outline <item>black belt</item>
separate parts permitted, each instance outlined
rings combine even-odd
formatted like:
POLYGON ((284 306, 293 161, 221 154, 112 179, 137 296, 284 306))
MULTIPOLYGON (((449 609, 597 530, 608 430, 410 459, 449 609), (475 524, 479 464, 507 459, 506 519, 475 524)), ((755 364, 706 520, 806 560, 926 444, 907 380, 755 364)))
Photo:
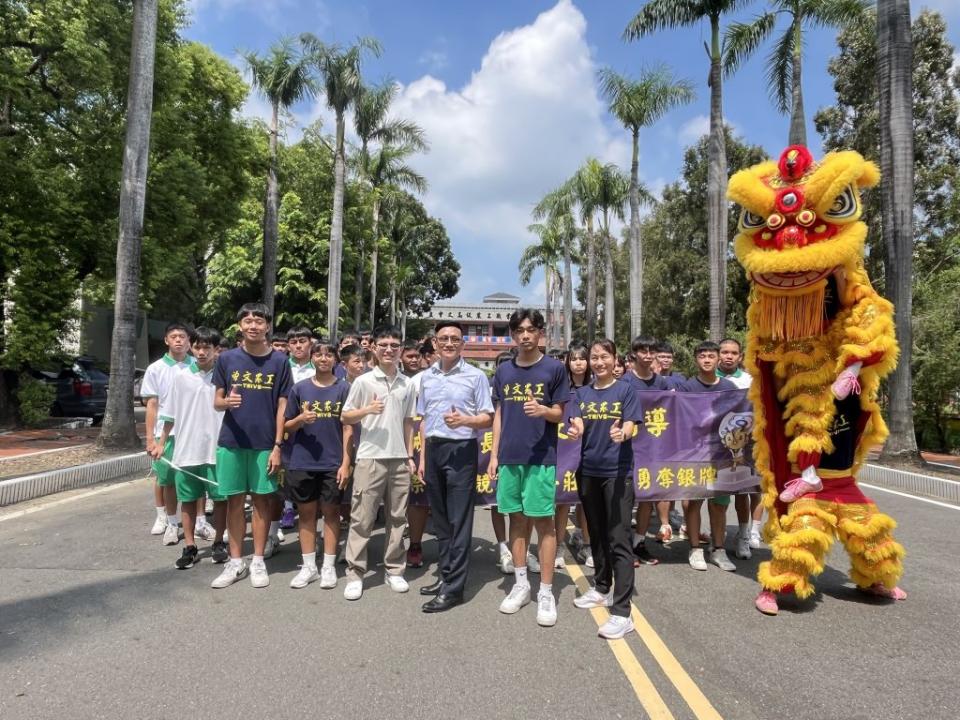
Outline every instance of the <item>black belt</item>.
POLYGON ((459 443, 475 443, 477 442, 476 438, 462 439, 456 439, 437 436, 427 437, 426 440, 428 444, 436 444, 459 443))

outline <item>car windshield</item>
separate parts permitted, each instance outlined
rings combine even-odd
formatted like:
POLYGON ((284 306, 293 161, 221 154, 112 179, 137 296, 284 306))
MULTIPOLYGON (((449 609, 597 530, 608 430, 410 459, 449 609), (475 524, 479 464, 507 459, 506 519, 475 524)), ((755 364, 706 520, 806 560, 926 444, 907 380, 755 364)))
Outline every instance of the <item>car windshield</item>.
POLYGON ((78 361, 73 364, 73 370, 76 375, 95 381, 109 381, 109 376, 101 370, 96 367, 91 363, 86 361, 78 361))

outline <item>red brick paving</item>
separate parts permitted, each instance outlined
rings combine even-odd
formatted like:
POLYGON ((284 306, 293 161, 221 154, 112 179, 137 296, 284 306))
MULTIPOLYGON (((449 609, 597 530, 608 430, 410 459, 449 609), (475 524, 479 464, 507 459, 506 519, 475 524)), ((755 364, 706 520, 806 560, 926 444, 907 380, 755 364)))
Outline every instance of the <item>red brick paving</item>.
MULTIPOLYGON (((19 430, 0 433, 0 458, 20 456, 45 450, 58 449, 94 443, 101 430, 97 426, 77 429, 62 429, 64 428, 19 430)), ((143 423, 138 423, 138 433, 142 436, 144 432, 143 423)))

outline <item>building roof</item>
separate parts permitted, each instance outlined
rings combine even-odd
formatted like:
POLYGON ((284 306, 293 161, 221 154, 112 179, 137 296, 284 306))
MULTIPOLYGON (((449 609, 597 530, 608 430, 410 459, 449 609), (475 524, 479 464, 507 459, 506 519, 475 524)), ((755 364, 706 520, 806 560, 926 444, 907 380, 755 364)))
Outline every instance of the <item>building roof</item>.
POLYGON ((498 292, 486 296, 482 299, 484 303, 509 304, 520 304, 520 298, 503 292, 498 292))

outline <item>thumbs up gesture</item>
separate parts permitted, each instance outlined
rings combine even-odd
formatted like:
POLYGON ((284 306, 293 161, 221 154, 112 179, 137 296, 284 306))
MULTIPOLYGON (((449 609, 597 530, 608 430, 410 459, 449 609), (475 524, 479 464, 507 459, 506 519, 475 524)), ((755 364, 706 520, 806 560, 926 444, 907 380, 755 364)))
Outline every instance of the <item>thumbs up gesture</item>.
POLYGON ((235 409, 240 407, 242 403, 242 396, 239 391, 237 384, 233 384, 229 393, 225 398, 228 407, 235 409))
POLYGON ((378 415, 382 414, 385 407, 384 402, 375 394, 372 401, 367 407, 367 414, 378 415))
POLYGON ((466 417, 459 412, 455 406, 451 406, 449 413, 444 414, 443 418, 446 425, 452 429, 461 427, 465 425, 466 417))
POLYGON ((613 423, 610 430, 610 438, 615 443, 621 443, 626 439, 621 424, 621 419, 617 418, 613 423))
POLYGON ((529 391, 527 394, 526 400, 523 405, 524 413, 529 417, 541 417, 545 410, 545 406, 541 405, 533 396, 529 391))

